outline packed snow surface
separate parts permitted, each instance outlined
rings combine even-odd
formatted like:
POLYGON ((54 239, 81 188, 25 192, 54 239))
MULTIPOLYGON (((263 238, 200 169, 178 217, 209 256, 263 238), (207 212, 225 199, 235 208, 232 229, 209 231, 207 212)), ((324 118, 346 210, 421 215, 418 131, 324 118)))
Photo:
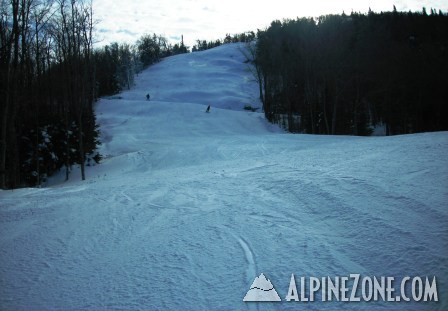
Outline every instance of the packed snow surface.
POLYGON ((81 182, 76 168, 68 183, 55 176, 45 188, 0 191, 0 310, 360 310, 448 310, 448 132, 388 137, 311 136, 287 134, 266 122, 262 113, 243 111, 244 104, 259 108, 258 89, 240 51, 242 45, 232 44, 206 51, 167 58, 139 74, 135 87, 117 96, 101 100, 96 108, 102 135, 101 153, 105 157, 101 165, 88 168, 86 181, 81 182), (394 276, 397 281, 406 276, 436 277, 439 302, 321 302, 285 302, 292 272, 299 283, 300 276, 331 277, 358 273, 364 276, 394 276), (254 281, 262 272, 272 283, 283 302, 256 303, 242 301, 254 281), (211 113, 205 113, 206 105, 211 105, 211 113), (152 101, 145 100, 148 92, 152 101))

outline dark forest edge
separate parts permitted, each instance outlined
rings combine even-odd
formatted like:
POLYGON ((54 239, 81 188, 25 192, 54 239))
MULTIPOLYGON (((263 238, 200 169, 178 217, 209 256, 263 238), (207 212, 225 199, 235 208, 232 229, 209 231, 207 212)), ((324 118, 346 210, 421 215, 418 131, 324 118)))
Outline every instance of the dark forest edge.
POLYGON ((318 18, 302 18, 294 20, 274 21, 267 30, 257 32, 257 45, 252 47, 249 54, 255 69, 254 73, 260 85, 260 96, 266 117, 270 122, 281 124, 290 132, 320 134, 370 135, 375 127, 384 126, 386 135, 406 134, 419 132, 448 130, 448 27, 448 16, 441 11, 431 10, 429 15, 424 8, 422 12, 398 12, 395 8, 392 12, 360 14, 322 16, 318 18))
POLYGON ((0 188, 13 188, 29 185, 39 185, 45 178, 61 168, 66 167, 66 178, 68 179, 72 165, 76 163, 80 165, 82 179, 85 179, 85 164, 100 159, 95 150, 98 142, 98 130, 93 109, 95 97, 95 69, 93 57, 93 13, 91 7, 75 1, 26 1, 12 0, 8 2, 2 1, 0 21, 0 69, 1 127, 0 170, 0 188))
MULTIPOLYGON (((306 18, 273 22, 267 29, 233 35, 227 34, 223 39, 213 41, 197 40, 191 51, 202 51, 228 43, 247 42, 247 48, 244 52, 259 84, 264 113, 269 121, 280 124, 290 131, 303 133, 368 135, 374 126, 381 123, 387 125, 387 134, 398 134, 425 131, 446 130, 447 94, 444 88, 448 83, 447 47, 448 29, 447 16, 441 12, 400 13, 395 10, 389 13, 379 13, 322 16, 316 19, 306 18)), ((79 0, 33 1, 10 0, 6 6, 4 1, 0 9, 0 188, 5 189, 40 185, 50 176, 64 168, 67 181, 73 166, 79 165, 82 179, 86 179, 84 166, 99 163, 101 156, 97 151, 99 143, 99 132, 94 113, 94 104, 100 97, 113 95, 133 86, 135 77, 142 70, 168 56, 191 52, 182 40, 172 46, 162 35, 143 35, 134 45, 115 43, 94 49, 94 23, 92 7, 79 0)))

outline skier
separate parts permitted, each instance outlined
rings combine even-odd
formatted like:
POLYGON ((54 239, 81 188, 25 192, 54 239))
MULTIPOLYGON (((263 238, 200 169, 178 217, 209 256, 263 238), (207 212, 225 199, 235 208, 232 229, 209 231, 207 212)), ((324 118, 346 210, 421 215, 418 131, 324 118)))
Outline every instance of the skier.
POLYGON ((209 104, 206 110, 207 113, 211 112, 210 111, 210 106, 209 104))
POLYGON ((146 94, 146 98, 149 102, 150 98, 150 94, 148 94, 150 93, 146 94))

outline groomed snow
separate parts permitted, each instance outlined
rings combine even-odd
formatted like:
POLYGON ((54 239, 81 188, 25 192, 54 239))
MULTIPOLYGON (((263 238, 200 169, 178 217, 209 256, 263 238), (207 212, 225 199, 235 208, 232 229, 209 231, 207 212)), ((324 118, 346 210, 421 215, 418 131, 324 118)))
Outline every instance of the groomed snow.
POLYGON ((115 98, 101 100, 96 109, 101 126, 103 163, 87 170, 88 181, 80 182, 77 169, 68 183, 60 182, 63 175, 53 178, 47 188, 0 191, 0 310, 298 310, 448 310, 448 132, 387 137, 312 136, 287 134, 266 122, 262 114, 241 110, 247 104, 257 107, 257 88, 239 50, 240 44, 232 44, 206 51, 168 58, 140 74, 135 87, 115 98), (436 276, 440 301, 427 303, 367 302, 317 302, 309 303, 285 302, 292 272, 297 276, 347 276, 352 273, 370 276, 394 276, 398 280, 406 276, 436 276), (255 278, 262 273, 269 278, 283 302, 260 304, 242 301, 255 278), (144 100, 149 91, 152 101, 144 100), (210 103, 212 111, 204 113, 210 103))

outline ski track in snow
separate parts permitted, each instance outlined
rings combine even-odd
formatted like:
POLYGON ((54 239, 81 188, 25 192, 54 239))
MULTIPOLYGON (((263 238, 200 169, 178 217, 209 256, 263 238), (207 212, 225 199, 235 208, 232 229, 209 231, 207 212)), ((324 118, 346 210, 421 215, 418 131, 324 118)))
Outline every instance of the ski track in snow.
POLYGON ((249 283, 250 281, 251 280, 252 280, 257 276, 256 273, 257 270, 253 252, 252 251, 248 244, 244 239, 240 238, 236 238, 241 246, 244 252, 246 259, 248 267, 247 270, 247 279, 249 283))
POLYGON ((213 50, 168 58, 138 75, 135 88, 116 97, 101 100, 96 108, 98 120, 101 125, 103 164, 87 169, 88 181, 79 182, 79 172, 75 170, 69 182, 62 183, 63 175, 54 177, 47 188, 0 191, 0 310, 294 310, 298 308, 309 310, 448 310, 448 159, 448 133, 430 133, 392 137, 366 137, 290 135, 267 123, 261 114, 241 110, 247 104, 257 107, 257 87, 244 64, 237 45, 227 45, 213 50), (351 273, 373 276, 437 276, 440 303, 306 303, 246 303, 242 300, 256 276, 263 272, 269 276, 282 300, 286 297, 291 273, 297 276, 347 276, 351 273), (208 103, 212 106, 210 114, 204 113, 208 103), (143 100, 148 91, 152 101, 143 100))

